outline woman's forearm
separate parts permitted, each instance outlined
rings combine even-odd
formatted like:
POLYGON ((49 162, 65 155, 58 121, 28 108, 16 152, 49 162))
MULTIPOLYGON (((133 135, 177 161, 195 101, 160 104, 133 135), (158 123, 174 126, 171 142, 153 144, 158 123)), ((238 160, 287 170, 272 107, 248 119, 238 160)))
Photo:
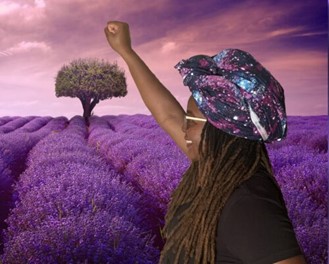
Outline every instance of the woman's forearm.
POLYGON ((155 118, 158 122, 160 124, 164 123, 166 119, 173 117, 184 116, 184 111, 180 104, 170 92, 158 79, 138 55, 133 49, 120 54, 127 64, 132 77, 138 89, 145 104, 155 118))
POLYGON ((173 139, 182 150, 187 154, 187 148, 182 129, 184 122, 185 111, 184 110, 176 99, 162 83, 158 79, 134 50, 132 49, 130 37, 129 26, 127 23, 116 21, 109 21, 104 30, 108 41, 113 50, 117 52, 124 60, 128 66, 129 70, 136 85, 146 106, 150 111, 158 123, 173 139))
POLYGON ((184 111, 178 102, 170 92, 166 89, 138 55, 131 47, 131 43, 129 27, 128 23, 117 21, 110 21, 104 30, 108 41, 113 50, 115 50, 124 60, 127 64, 130 72, 145 104, 159 124, 162 125, 170 118, 178 119, 177 123, 183 123, 184 111))

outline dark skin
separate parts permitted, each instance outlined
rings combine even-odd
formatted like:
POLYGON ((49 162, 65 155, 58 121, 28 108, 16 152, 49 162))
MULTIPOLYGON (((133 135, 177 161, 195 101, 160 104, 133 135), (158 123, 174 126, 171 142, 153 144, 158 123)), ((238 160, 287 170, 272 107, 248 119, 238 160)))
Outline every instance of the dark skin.
MULTIPOLYGON (((184 122, 185 116, 185 111, 176 99, 169 91, 157 78, 133 49, 132 50, 129 28, 127 23, 116 21, 110 21, 104 29, 108 42, 113 50, 117 52, 124 60, 128 66, 131 74, 144 102, 158 123, 171 137, 182 151, 193 161, 198 159, 198 147, 200 142, 201 134, 204 124, 203 122, 194 121, 184 122)), ((196 117, 204 117, 197 107, 195 101, 190 97, 187 108, 187 114, 196 117)), ((291 258, 276 262, 276 264, 306 264, 303 256, 296 256, 291 258)))
MULTIPOLYGON (((187 156, 193 161, 197 161, 199 158, 199 146, 201 139, 201 135, 205 122, 198 121, 192 120, 188 120, 182 125, 182 130, 185 134, 184 139, 186 140, 187 152, 187 156)), ((196 103, 192 96, 191 96, 188 101, 187 110, 186 112, 188 116, 195 117, 205 118, 198 108, 196 103)))
POLYGON ((114 21, 116 22, 109 22, 105 30, 106 37, 110 45, 125 61, 129 68, 131 74, 145 104, 161 127, 168 133, 182 150, 186 154, 188 153, 186 143, 184 137, 186 136, 182 130, 185 116, 185 111, 176 99, 156 77, 133 49, 132 50, 128 23, 114 21))

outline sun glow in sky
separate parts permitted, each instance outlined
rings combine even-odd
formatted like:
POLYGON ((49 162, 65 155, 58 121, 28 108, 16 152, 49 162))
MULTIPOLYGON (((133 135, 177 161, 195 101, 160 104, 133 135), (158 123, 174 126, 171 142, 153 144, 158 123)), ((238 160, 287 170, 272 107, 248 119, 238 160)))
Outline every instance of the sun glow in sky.
POLYGON ((328 54, 327 47, 328 22, 327 1, 321 0, 287 1, 283 0, 273 1, 243 0, 239 1, 221 0, 191 1, 159 0, 155 1, 111 0, 107 1, 99 0, 90 1, 84 0, 26 0, 8 1, 0 1, 0 116, 21 116, 34 115, 67 116, 82 115, 82 108, 77 98, 55 97, 55 77, 61 66, 77 58, 94 57, 118 63, 126 72, 128 87, 128 95, 124 98, 116 98, 100 102, 95 108, 94 113, 100 115, 134 114, 138 113, 149 114, 140 97, 125 64, 108 45, 104 35, 103 30, 108 20, 121 20, 129 23, 134 48, 164 84, 185 107, 189 94, 188 88, 183 86, 181 78, 173 66, 179 61, 197 54, 213 55, 226 48, 238 48, 248 51, 268 69, 284 87, 288 115, 327 115, 328 54))

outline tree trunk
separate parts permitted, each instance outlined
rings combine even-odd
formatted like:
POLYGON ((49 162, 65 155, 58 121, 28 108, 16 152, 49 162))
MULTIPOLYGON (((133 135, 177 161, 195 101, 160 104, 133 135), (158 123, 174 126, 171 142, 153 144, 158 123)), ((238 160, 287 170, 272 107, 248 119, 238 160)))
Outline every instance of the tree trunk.
POLYGON ((87 126, 89 126, 89 122, 90 112, 89 110, 90 106, 90 99, 85 98, 81 98, 79 97, 80 100, 83 108, 83 117, 87 126))
POLYGON ((99 103, 99 99, 97 98, 98 97, 94 98, 90 105, 90 116, 92 111, 93 110, 97 103, 99 103))
POLYGON ((91 100, 93 99, 89 98, 79 98, 82 104, 83 110, 83 116, 85 120, 86 125, 88 126, 90 125, 89 120, 91 113, 95 106, 99 101, 99 99, 98 98, 94 98, 92 102, 91 100))

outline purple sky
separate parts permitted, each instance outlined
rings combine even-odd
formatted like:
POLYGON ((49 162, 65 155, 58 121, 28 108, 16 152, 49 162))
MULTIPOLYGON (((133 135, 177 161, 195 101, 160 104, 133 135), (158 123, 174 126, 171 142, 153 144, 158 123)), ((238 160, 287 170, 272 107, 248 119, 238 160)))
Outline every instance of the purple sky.
POLYGON ((287 115, 327 115, 328 56, 327 45, 328 33, 327 0, 317 0, 290 1, 282 0, 245 0, 241 1, 221 0, 191 0, 187 1, 161 0, 107 0, 40 0, 12 1, 0 0, 0 116, 21 116, 34 115, 67 116, 82 115, 82 108, 77 98, 56 98, 54 84, 55 77, 61 66, 76 58, 94 57, 118 62, 119 66, 126 70, 128 94, 125 98, 116 98, 100 102, 93 111, 97 115, 137 114, 136 113, 150 114, 141 100, 124 62, 109 48, 103 30, 108 20, 121 20, 129 22, 134 48, 160 79, 185 107, 189 94, 188 88, 183 86, 181 78, 173 66, 182 59, 198 54, 214 55, 224 48, 236 48, 243 49, 254 55, 277 79, 285 89, 287 115))

